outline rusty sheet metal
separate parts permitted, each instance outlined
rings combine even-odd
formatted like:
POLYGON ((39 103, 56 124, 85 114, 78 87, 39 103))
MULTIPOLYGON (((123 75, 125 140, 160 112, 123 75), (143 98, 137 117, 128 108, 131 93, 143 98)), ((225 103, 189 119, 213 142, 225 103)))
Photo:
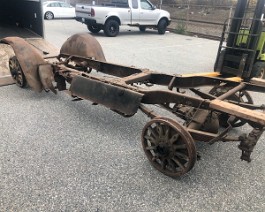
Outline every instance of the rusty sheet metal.
POLYGON ((70 89, 72 95, 80 97, 83 99, 87 99, 93 102, 101 104, 113 110, 117 111, 126 115, 134 115, 137 111, 140 105, 142 94, 127 89, 91 79, 81 76, 77 76, 73 78, 70 89))
MULTIPOLYGON (((0 86, 10 85, 15 83, 10 73, 9 64, 9 59, 16 55, 15 54, 13 48, 8 44, 4 43, 0 43, 0 86)), ((27 38, 29 39, 25 39, 30 45, 38 51, 38 53, 44 56, 54 56, 58 55, 59 51, 59 49, 58 49, 49 43, 45 40, 41 38, 27 38)))
POLYGON ((44 89, 49 90, 50 90, 54 93, 56 94, 57 92, 54 87, 52 82, 54 82, 54 77, 52 65, 48 64, 43 64, 45 65, 40 65, 38 69, 39 77, 40 75, 40 80, 44 88, 44 89))
POLYGON ((99 43, 94 37, 86 33, 80 33, 72 36, 68 38, 66 42, 62 45, 60 52, 60 54, 64 54, 73 55, 84 57, 93 58, 100 61, 106 61, 103 51, 100 44, 99 43))
POLYGON ((32 45, 41 55, 48 57, 53 56, 57 56, 59 53, 59 49, 54 46, 45 40, 41 38, 28 38, 30 39, 25 39, 28 43, 32 45))
POLYGON ((43 89, 43 85, 42 85, 38 71, 38 67, 40 64, 44 64, 46 63, 41 54, 32 46, 23 39, 18 37, 8 37, 3 39, 0 41, 8 44, 11 45, 19 62, 28 83, 30 87, 34 90, 40 93, 43 89))
POLYGON ((40 54, 42 54, 46 56, 57 55, 59 54, 59 49, 42 38, 28 38, 24 40, 26 40, 26 41, 40 52, 40 54))

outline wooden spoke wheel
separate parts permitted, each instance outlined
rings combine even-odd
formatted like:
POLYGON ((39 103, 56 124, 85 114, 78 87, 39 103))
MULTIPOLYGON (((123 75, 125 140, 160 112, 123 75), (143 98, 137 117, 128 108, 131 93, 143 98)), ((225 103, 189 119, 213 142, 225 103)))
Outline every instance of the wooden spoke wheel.
MULTIPOLYGON (((248 104, 252 104, 254 103, 252 98, 248 92, 243 90, 244 91, 237 92, 229 97, 228 100, 232 100, 232 101, 244 103, 248 104)), ((232 88, 228 86, 223 86, 219 85, 212 88, 209 93, 217 97, 222 95, 227 92, 232 88)), ((219 118, 219 122, 222 127, 228 127, 228 120, 230 117, 230 115, 226 113, 220 113, 219 118)), ((247 122, 238 118, 235 118, 231 123, 232 127, 240 127, 244 125, 247 122)))
POLYGON ((12 76, 18 86, 22 88, 26 86, 26 79, 24 74, 20 66, 19 62, 16 57, 17 56, 14 56, 9 59, 9 68, 12 76))
POLYGON ((183 175, 193 168, 197 158, 197 154, 195 145, 193 139, 188 131, 182 126, 174 121, 170 119, 164 118, 155 118, 146 124, 142 132, 142 145, 145 153, 147 157, 153 166, 159 171, 168 176, 173 177, 177 177, 183 175))

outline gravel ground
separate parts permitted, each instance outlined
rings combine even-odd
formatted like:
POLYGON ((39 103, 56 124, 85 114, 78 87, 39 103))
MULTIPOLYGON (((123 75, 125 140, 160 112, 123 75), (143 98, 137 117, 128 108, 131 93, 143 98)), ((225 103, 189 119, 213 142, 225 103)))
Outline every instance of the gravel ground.
MULTIPOLYGON (((42 93, 38 94, 28 89, 20 89, 14 85, 0 88, 0 99, 1 103, 0 118, 1 135, 0 150, 0 211, 89 211, 93 212, 106 211, 227 211, 250 211, 261 212, 265 210, 265 165, 265 151, 264 134, 261 138, 252 156, 253 163, 240 162, 240 153, 236 144, 228 143, 217 143, 211 146, 198 142, 197 147, 203 157, 188 174, 177 179, 170 178, 162 174, 151 167, 142 150, 140 140, 141 131, 148 119, 140 112, 128 119, 124 118, 102 106, 93 106, 87 101, 72 102, 69 96, 62 92, 55 96, 51 93, 42 93)), ((218 42, 167 33, 163 36, 159 36, 154 30, 143 34, 134 29, 124 28, 119 36, 115 38, 107 38, 101 33, 96 37, 103 47, 107 60, 113 62, 131 66, 144 67, 167 73, 188 73, 212 70, 218 42)), ((47 34, 46 38, 56 46, 60 46, 65 39, 75 32, 86 32, 85 26, 70 20, 45 22, 47 34)), ((253 95, 258 104, 265 101, 257 95, 253 95)), ((246 126, 239 130, 246 131, 250 129, 246 126)))

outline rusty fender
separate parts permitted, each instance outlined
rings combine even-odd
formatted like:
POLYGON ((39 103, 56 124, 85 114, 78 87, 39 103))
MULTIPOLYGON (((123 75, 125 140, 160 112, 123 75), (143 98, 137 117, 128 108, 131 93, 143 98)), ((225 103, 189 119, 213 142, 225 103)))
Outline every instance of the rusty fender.
MULTIPOLYGON (((80 34, 75 34, 68 38, 64 44, 62 46, 60 50, 60 54, 73 55, 82 57, 91 58, 96 60, 105 62, 106 60, 101 46, 97 40, 92 36, 86 33, 78 33, 80 34)), ((88 64, 84 61, 82 61, 81 65, 84 66, 88 66, 88 64)), ((78 65, 78 59, 73 59, 73 61, 75 61, 78 65)))
POLYGON ((47 63, 39 52, 33 46, 28 43, 23 39, 18 37, 7 37, 1 40, 2 44, 3 43, 9 44, 13 49, 18 60, 22 70, 30 87, 35 91, 40 92, 44 89, 49 89, 53 91, 54 92, 55 90, 52 84, 53 79, 54 81, 52 66, 47 63))

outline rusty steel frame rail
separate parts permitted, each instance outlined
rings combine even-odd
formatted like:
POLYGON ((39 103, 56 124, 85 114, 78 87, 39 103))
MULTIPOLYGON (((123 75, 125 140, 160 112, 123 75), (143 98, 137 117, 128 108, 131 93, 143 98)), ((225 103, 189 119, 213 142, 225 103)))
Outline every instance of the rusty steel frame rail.
MULTIPOLYGON (((60 60, 62 58, 71 58, 71 60, 80 59, 86 61, 89 67, 91 67, 99 72, 113 76, 118 77, 126 84, 143 83, 147 81, 153 84, 167 86, 171 83, 173 87, 182 88, 194 88, 204 86, 212 86, 217 85, 221 83, 226 83, 234 87, 240 84, 240 82, 237 82, 228 78, 225 78, 221 75, 217 77, 206 76, 202 76, 194 74, 189 76, 176 75, 172 75, 168 74, 155 72, 148 69, 139 69, 131 67, 120 65, 115 64, 107 62, 98 61, 93 59, 77 56, 64 54, 60 54, 57 58, 60 60), (174 83, 171 82, 174 77, 174 83)), ((244 90, 265 93, 265 84, 264 80, 253 80, 249 82, 244 82, 245 87, 244 90)))
MULTIPOLYGON (((229 103, 225 103, 217 99, 221 99, 225 99, 238 91, 245 90, 263 92, 265 92, 265 85, 258 85, 248 82, 236 82, 220 77, 191 76, 187 77, 159 73, 144 69, 143 70, 104 62, 97 61, 92 59, 66 55, 59 55, 58 59, 71 57, 71 60, 77 59, 81 59, 87 62, 90 67, 92 67, 98 71, 116 77, 112 78, 104 77, 99 77, 77 71, 62 64, 59 67, 61 73, 66 72, 74 73, 72 82, 73 84, 70 89, 75 96, 77 94, 75 88, 77 84, 81 87, 90 84, 92 81, 97 82, 94 86, 101 84, 126 91, 130 90, 141 95, 141 101, 138 101, 136 107, 139 107, 140 103, 149 104, 158 104, 173 103, 187 105, 197 108, 208 110, 214 110, 227 113, 241 118, 251 122, 256 122, 261 125, 265 125, 265 114, 257 112, 229 103), (140 83, 145 83, 148 82, 156 85, 167 86, 172 85, 176 88, 194 88, 202 86, 216 85, 222 83, 226 83, 234 87, 234 89, 215 100, 204 99, 190 96, 169 90, 152 90, 152 91, 139 87, 133 86, 133 84, 140 83), (233 107, 233 110, 228 108, 233 107)), ((119 108, 119 101, 118 104, 114 104, 112 109, 119 108)), ((126 115, 132 115, 138 110, 135 110, 126 115)), ((83 98, 87 98, 84 95, 83 98)))

